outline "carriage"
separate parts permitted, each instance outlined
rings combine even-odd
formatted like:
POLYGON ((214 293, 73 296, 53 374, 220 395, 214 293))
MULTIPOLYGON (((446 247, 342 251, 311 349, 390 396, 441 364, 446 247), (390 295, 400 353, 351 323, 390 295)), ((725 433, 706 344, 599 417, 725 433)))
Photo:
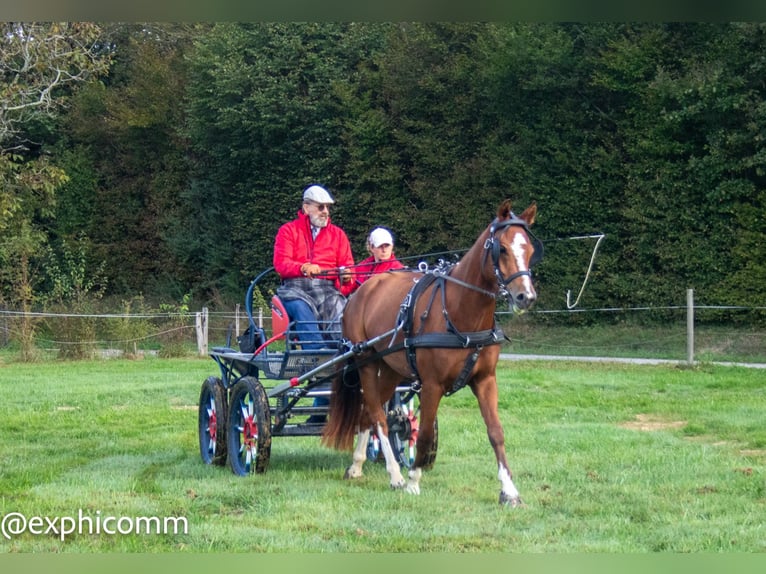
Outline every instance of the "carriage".
POLYGON ((232 348, 231 334, 225 346, 213 348, 210 354, 219 366, 220 376, 209 377, 202 385, 199 406, 199 435, 202 460, 209 464, 228 464, 235 474, 263 473, 269 465, 272 436, 321 436, 324 445, 353 452, 353 461, 344 476, 351 479, 361 477, 363 462, 383 456, 392 486, 418 495, 422 471, 433 466, 438 444, 437 408, 442 398, 467 387, 475 394, 497 462, 501 505, 515 507, 522 504, 506 460, 504 433, 498 414, 496 368, 504 335, 494 319, 497 301, 507 302, 514 311, 523 312, 536 301, 531 268, 542 256, 542 243, 529 231, 538 210, 534 203, 517 217, 507 199, 499 205, 495 219, 478 235, 473 245, 457 263, 380 273, 367 280, 349 299, 343 311, 341 330, 325 325, 326 348, 315 350, 301 348, 301 325, 290 321, 278 297, 271 298, 272 332, 269 338, 252 316, 253 291, 268 269, 252 281, 244 301, 250 326, 232 348), (330 397, 329 406, 316 406, 314 398, 330 397), (326 422, 316 422, 316 416, 326 416, 326 422))
MULTIPOLYGON (((344 353, 339 326, 319 323, 326 338, 323 349, 302 349, 303 328, 299 321, 290 321, 279 297, 275 295, 270 298, 271 327, 269 333, 256 318, 253 307, 254 291, 275 274, 273 267, 257 275, 249 285, 244 299, 248 326, 241 335, 235 337, 230 327, 224 345, 213 347, 209 354, 219 367, 219 374, 207 378, 202 385, 199 400, 199 442, 201 458, 205 464, 228 465, 234 473, 241 476, 265 472, 269 464, 272 437, 321 436, 328 409, 327 404, 315 405, 315 398, 330 398, 331 380, 337 369, 349 355, 349 350, 344 353)), ((408 469, 414 460, 418 423, 419 383, 402 381, 386 406, 389 440, 400 465, 408 469)), ((372 433, 367 444, 367 458, 376 461, 381 459, 380 442, 377 434, 372 433)))

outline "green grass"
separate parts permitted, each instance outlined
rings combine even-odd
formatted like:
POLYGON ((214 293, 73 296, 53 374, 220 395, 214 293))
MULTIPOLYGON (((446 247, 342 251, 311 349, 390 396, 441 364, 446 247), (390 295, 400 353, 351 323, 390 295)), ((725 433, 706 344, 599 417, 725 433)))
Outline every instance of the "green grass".
POLYGON ((526 506, 520 509, 499 508, 495 463, 473 395, 467 389, 443 401, 439 411, 440 441, 435 467, 423 475, 420 497, 390 490, 383 465, 367 463, 364 478, 354 482, 341 479, 351 455, 323 448, 316 437, 273 439, 271 465, 265 474, 240 479, 227 469, 202 464, 197 445, 197 398, 202 381, 217 370, 211 359, 138 359, 30 364, 0 363, 0 516, 19 511, 27 516, 58 517, 84 515, 183 517, 188 521, 188 534, 148 535, 75 534, 62 541, 53 534, 0 538, 0 552, 468 552, 558 553, 563 552, 766 552, 766 371, 708 365, 692 368, 523 361, 503 364, 499 372, 500 404, 509 460, 526 506))

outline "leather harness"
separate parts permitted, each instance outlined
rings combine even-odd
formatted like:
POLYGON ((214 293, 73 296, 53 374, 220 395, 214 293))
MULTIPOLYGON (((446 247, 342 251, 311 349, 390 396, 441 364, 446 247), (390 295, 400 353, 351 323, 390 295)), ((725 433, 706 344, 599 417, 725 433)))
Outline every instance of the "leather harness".
POLYGON ((431 271, 425 275, 412 287, 401 306, 397 323, 405 334, 405 339, 398 345, 405 349, 408 362, 414 378, 419 379, 416 361, 416 348, 440 348, 475 349, 466 358, 464 366, 447 395, 453 394, 463 388, 467 383, 481 351, 487 345, 500 344, 504 338, 503 330, 494 322, 492 329, 466 333, 458 330, 451 320, 446 309, 445 286, 453 266, 444 273, 438 270, 431 271), (438 292, 441 292, 442 311, 447 325, 446 332, 432 333, 423 333, 422 330, 438 292), (416 300, 433 284, 435 284, 425 309, 420 316, 421 326, 417 333, 412 334, 414 323, 414 308, 416 300))
MULTIPOLYGON (((448 264, 442 261, 436 268, 424 271, 424 275, 416 281, 403 300, 396 321, 396 326, 391 332, 391 342, 387 348, 361 361, 367 362, 404 349, 413 380, 421 380, 417 369, 416 352, 417 348, 441 348, 474 349, 466 358, 462 369, 451 388, 446 394, 448 396, 462 389, 466 384, 483 348, 488 345, 500 344, 507 337, 494 320, 492 329, 473 332, 462 332, 457 329, 447 313, 445 290, 445 283, 449 281, 485 294, 496 299, 500 294, 507 295, 506 286, 515 278, 522 275, 531 275, 531 271, 527 270, 518 271, 509 277, 503 277, 499 269, 499 243, 495 237, 496 233, 512 225, 522 226, 532 241, 535 251, 531 264, 537 262, 542 256, 542 242, 532 235, 526 222, 512 214, 510 218, 501 221, 495 220, 490 227, 490 234, 484 245, 484 257, 491 255, 500 292, 494 293, 449 276, 456 264, 448 264), (424 324, 430 312, 438 292, 441 292, 442 312, 447 325, 446 332, 430 333, 423 333, 424 324), (417 301, 432 285, 434 286, 425 309, 420 317, 421 325, 417 333, 412 333, 415 322, 414 308, 417 301), (392 342, 401 331, 404 335, 403 340, 395 344, 392 342)), ((364 343, 349 346, 358 354, 370 349, 371 345, 364 343)), ((404 269, 390 272, 406 272, 404 269)))

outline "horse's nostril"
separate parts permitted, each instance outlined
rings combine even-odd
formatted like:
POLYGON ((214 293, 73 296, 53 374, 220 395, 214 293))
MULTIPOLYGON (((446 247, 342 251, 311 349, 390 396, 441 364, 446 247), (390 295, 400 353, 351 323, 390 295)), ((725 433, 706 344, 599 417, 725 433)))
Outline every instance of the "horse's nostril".
POLYGON ((534 302, 536 298, 535 294, 524 292, 520 292, 515 295, 515 302, 516 306, 520 308, 525 309, 529 308, 534 302))

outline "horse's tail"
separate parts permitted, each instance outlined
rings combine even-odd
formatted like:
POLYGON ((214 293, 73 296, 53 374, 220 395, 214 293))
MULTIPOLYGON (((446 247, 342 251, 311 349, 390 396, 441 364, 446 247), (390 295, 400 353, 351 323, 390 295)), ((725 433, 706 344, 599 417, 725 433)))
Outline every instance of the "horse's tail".
POLYGON ((359 372, 352 357, 338 371, 333 379, 328 416, 328 421, 323 430, 321 442, 326 446, 340 450, 352 450, 355 436, 358 431, 362 414, 362 398, 359 372))

